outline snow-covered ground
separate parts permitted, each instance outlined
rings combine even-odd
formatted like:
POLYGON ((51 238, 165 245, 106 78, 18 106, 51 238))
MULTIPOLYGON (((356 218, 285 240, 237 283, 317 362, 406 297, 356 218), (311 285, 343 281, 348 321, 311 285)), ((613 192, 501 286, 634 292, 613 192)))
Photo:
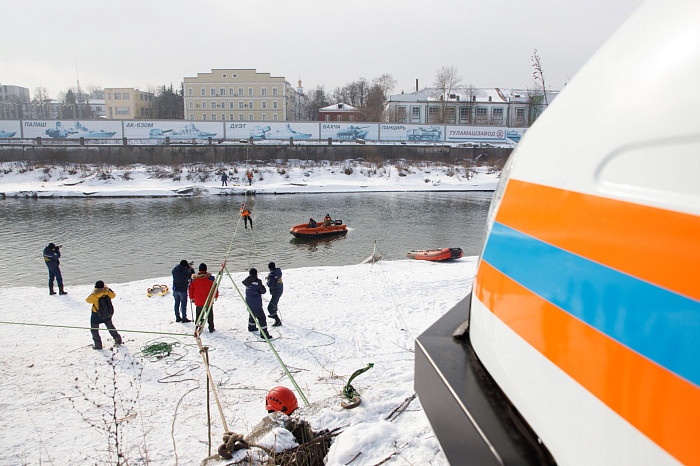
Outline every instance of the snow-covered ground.
MULTIPOLYGON (((89 330, 66 327, 89 327, 90 305, 85 302, 92 286, 71 286, 66 296, 49 296, 43 287, 0 288, 0 301, 3 305, 0 327, 2 346, 0 393, 0 464, 117 464, 116 448, 123 454, 122 464, 198 464, 208 456, 206 372, 192 334, 193 323, 175 323, 172 294, 147 298, 146 289, 155 284, 171 284, 171 276, 133 282, 106 284, 116 291, 114 324, 123 331, 124 345, 115 348, 107 331, 100 331, 106 349, 94 351, 89 330), (144 357, 143 349, 158 342, 173 343, 175 352, 161 359, 144 357)), ((447 264, 407 260, 348 266, 283 270, 285 290, 279 305, 283 326, 271 329, 274 347, 311 405, 306 408, 300 396, 298 416, 308 421, 315 431, 340 428, 325 462, 329 465, 448 464, 417 398, 403 410, 395 411, 413 395, 414 339, 467 293, 475 271, 477 259, 469 256, 447 264), (375 366, 352 382, 363 398, 361 406, 347 411, 340 406, 340 393, 350 374, 372 362, 375 366)), ((209 348, 211 371, 229 430, 246 435, 266 414, 264 400, 267 391, 278 385, 294 388, 268 345, 247 330, 247 311, 233 283, 242 289, 243 272, 224 277, 219 297, 214 306, 216 332, 202 334, 202 343, 209 348)), ((215 454, 224 430, 213 396, 211 400, 212 450, 215 454)), ((287 434, 279 430, 259 443, 277 449, 292 445, 287 434)), ((239 450, 231 461, 215 460, 207 464, 230 464, 245 457, 262 458, 261 449, 239 450)))
POLYGON ((198 195, 239 194, 248 190, 260 194, 396 191, 453 191, 494 190, 500 173, 497 168, 477 165, 448 165, 424 162, 381 164, 353 161, 332 163, 294 160, 275 164, 193 164, 173 166, 157 166, 135 165, 120 167, 105 165, 32 163, 28 162, 0 162, 0 196, 17 197, 181 196, 198 195), (245 174, 248 169, 254 172, 252 186, 248 185, 245 174), (225 172, 228 176, 227 187, 222 187, 221 176, 225 172))

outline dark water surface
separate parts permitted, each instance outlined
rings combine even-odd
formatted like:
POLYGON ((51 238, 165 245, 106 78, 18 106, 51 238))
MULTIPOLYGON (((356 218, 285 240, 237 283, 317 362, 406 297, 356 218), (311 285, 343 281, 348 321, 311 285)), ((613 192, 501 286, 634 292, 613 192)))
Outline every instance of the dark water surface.
POLYGON ((248 198, 255 230, 244 230, 242 221, 233 237, 239 217, 240 196, 180 198, 70 199, 0 199, 0 286, 41 286, 47 284, 48 274, 42 258, 42 250, 50 241, 62 246, 61 269, 66 285, 94 283, 98 279, 114 283, 169 276, 172 268, 182 259, 208 263, 210 271, 217 271, 231 244, 231 253, 227 262, 228 271, 237 272, 253 267, 266 273, 269 260, 284 268, 357 264, 372 254, 375 240, 383 260, 405 259, 408 250, 444 247, 461 247, 466 256, 480 254, 483 231, 492 193, 474 192, 460 193, 384 193, 260 196, 248 198), (346 224, 349 230, 347 235, 318 240, 297 240, 288 232, 291 226, 306 222, 310 216, 320 221, 326 213, 346 224))

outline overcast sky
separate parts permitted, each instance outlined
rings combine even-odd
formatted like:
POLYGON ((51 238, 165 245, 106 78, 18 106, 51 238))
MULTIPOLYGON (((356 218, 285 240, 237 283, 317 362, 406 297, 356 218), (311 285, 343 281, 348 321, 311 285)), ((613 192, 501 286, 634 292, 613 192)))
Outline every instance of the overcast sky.
POLYGON ((307 91, 323 84, 328 91, 364 76, 368 80, 387 72, 399 83, 393 93, 414 91, 416 78, 420 88, 432 85, 439 66, 456 66, 465 83, 480 87, 526 88, 533 86, 531 57, 537 48, 549 88, 560 89, 642 1, 638 0, 358 0, 347 1, 327 0, 122 0, 113 2, 80 0, 62 2, 43 0, 4 2, 0 35, 0 83, 28 87, 33 96, 36 86, 46 87, 51 98, 75 85, 78 77, 81 87, 133 87, 146 90, 163 84, 179 86, 183 79, 216 68, 250 68, 284 77, 295 86, 299 78, 307 91))

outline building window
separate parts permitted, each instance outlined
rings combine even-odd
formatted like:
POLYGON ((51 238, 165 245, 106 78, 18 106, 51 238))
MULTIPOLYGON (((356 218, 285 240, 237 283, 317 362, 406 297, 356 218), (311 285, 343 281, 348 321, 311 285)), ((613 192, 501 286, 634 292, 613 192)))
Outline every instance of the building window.
POLYGON ((210 96, 216 96, 216 89, 214 88, 210 88, 210 96))
POLYGON ((329 122, 330 120, 331 122, 331 116, 329 115, 325 115, 325 121, 329 122))
POLYGON ((428 123, 439 123, 440 109, 440 107, 428 107, 428 123))
POLYGON ((234 96, 234 90, 233 88, 229 88, 229 96, 234 96))
POLYGON ((456 121, 456 111, 455 107, 446 107, 445 109, 444 122, 449 123, 455 123, 456 121))
POLYGON ((277 96, 278 94, 278 90, 275 86, 275 88, 272 88, 272 94, 273 96, 277 96))
POLYGON ((188 86, 187 92, 188 90, 188 96, 192 96, 193 94, 193 88, 189 87, 188 86))
POLYGON ((262 114, 262 121, 267 121, 267 114, 262 114))
POLYGON ((212 113, 211 116, 211 120, 214 121, 216 120, 216 114, 212 113))
POLYGON ((476 122, 479 123, 486 123, 487 121, 487 117, 488 109, 485 107, 477 107, 476 110, 476 122))
POLYGON ((245 105, 243 101, 239 101, 238 104, 238 109, 244 109, 245 105))
POLYGON ((114 99, 116 100, 120 100, 121 98, 121 93, 115 93, 114 95, 114 99))
POLYGON ((211 107, 209 108, 213 109, 216 109, 217 107, 217 105, 215 101, 212 101, 211 103, 211 107))
POLYGON ((238 94, 239 96, 243 96, 244 94, 244 90, 241 86, 239 89, 238 87, 238 94))
POLYGON ((252 110, 254 108, 253 101, 249 101, 248 106, 248 108, 252 110))
POLYGON ((234 101, 229 101, 229 109, 233 109, 235 108, 234 103, 234 101))
POLYGON ((203 113, 202 116, 202 120, 205 121, 207 120, 206 114, 203 113))
POLYGON ((261 88, 261 96, 267 96, 267 88, 261 88))
POLYGON ((130 115, 130 107, 116 107, 116 115, 130 115))
POLYGON ((397 107, 397 112, 396 119, 398 123, 406 123, 406 107, 400 106, 401 107, 397 107))
POLYGON ((524 108, 516 108, 515 111, 515 122, 518 124, 524 124, 525 110, 524 108))
POLYGON ((504 115, 503 114, 503 108, 493 108, 492 111, 492 119, 494 123, 502 123, 504 115))
POLYGON ((251 112, 248 116, 249 121, 253 121, 253 115, 251 112))
POLYGON ((189 103, 189 109, 193 109, 194 107, 193 103, 194 104, 193 100, 192 102, 191 100, 189 103))
POLYGON ((461 106, 459 111, 460 115, 460 122, 465 123, 469 123, 470 121, 470 108, 467 106, 461 106))
POLYGON ((278 116, 277 114, 273 114, 273 121, 277 121, 278 120, 278 116))
POLYGON ((261 106, 262 110, 267 109, 267 103, 266 101, 262 101, 261 106))
POLYGON ((415 107, 411 107, 411 120, 414 121, 420 121, 420 107, 413 106, 415 107))
POLYGON ((337 121, 342 121, 342 115, 337 115, 337 121))
POLYGON ((206 96, 206 90, 205 88, 201 88, 201 96, 206 96))
POLYGON ((222 101, 220 107, 221 109, 225 109, 226 107, 226 105, 224 101, 222 101))
POLYGON ((244 121, 244 114, 240 113, 239 116, 239 121, 244 121))
POLYGON ((249 87, 248 90, 248 96, 253 96, 253 88, 249 87))
POLYGON ((112 99, 112 95, 111 93, 107 93, 107 100, 111 100, 112 99))
POLYGON ((223 122, 226 118, 225 119, 225 114, 222 113, 221 115, 221 119, 223 122))
POLYGON ((195 119, 195 115, 194 114, 190 114, 189 117, 190 120, 194 120, 195 119))
POLYGON ((353 116, 352 114, 348 116, 348 121, 354 121, 354 114, 353 116))
POLYGON ((220 96, 224 96, 226 95, 226 91, 225 88, 220 88, 219 90, 219 94, 220 96))
POLYGON ((229 120, 234 120, 234 114, 232 113, 233 114, 229 114, 229 120))
POLYGON ((278 109, 278 103, 277 101, 273 101, 273 109, 278 109))
POLYGON ((202 101, 202 109, 206 109, 207 107, 207 105, 205 101, 202 101))
POLYGON ((123 93, 123 98, 124 100, 128 100, 130 98, 130 94, 128 93, 123 93))

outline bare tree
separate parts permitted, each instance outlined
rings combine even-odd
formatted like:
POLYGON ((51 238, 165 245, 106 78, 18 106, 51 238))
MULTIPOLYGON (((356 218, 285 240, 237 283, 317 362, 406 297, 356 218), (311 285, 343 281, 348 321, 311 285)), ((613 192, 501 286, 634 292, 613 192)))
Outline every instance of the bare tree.
POLYGON ((446 104, 450 97, 455 94, 462 82, 462 78, 455 66, 441 66, 436 76, 434 85, 435 89, 434 93, 434 97, 440 100, 441 108, 440 114, 437 119, 440 123, 444 123, 446 118, 446 104))
POLYGON ((49 118, 48 103, 49 105, 49 98, 47 88, 40 86, 35 88, 34 93, 34 97, 32 101, 32 113, 33 113, 32 117, 41 118, 49 118))
POLYGON ((311 115, 312 120, 318 120, 318 115, 319 109, 330 105, 329 97, 328 96, 323 85, 317 85, 316 88, 311 91, 310 96, 309 110, 311 115))
POLYGON ((534 69, 533 74, 533 78, 536 84, 542 89, 542 93, 545 105, 546 106, 548 105, 548 101, 546 91, 546 84, 545 79, 542 68, 540 56, 537 53, 537 49, 534 49, 533 57, 532 55, 531 59, 534 69))

